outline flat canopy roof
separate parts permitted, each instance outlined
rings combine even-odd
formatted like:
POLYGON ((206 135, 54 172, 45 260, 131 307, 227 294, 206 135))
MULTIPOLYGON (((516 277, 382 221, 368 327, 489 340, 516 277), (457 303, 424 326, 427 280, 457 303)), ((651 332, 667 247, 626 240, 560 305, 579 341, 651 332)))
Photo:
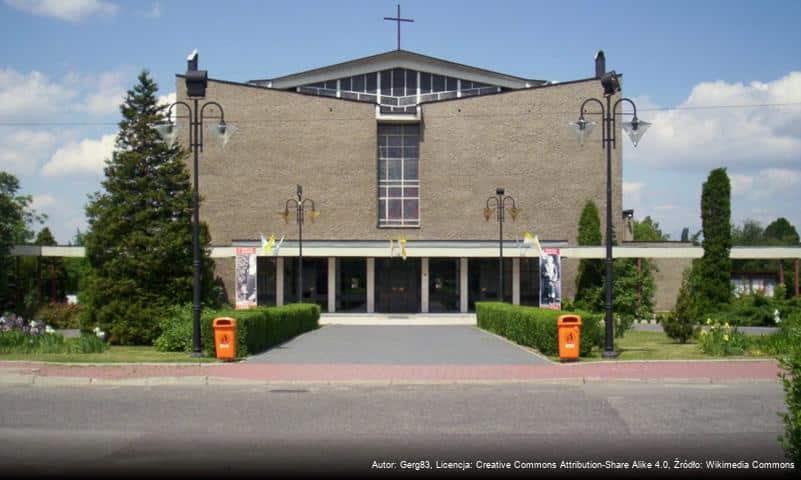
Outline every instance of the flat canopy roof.
MULTIPOLYGON (((498 243, 490 241, 406 241, 407 257, 481 257, 492 258, 498 256, 498 243)), ((390 257, 389 241, 312 241, 304 242, 304 256, 313 257, 390 257)), ((691 246, 614 246, 613 257, 618 258, 699 258, 703 256, 703 247, 691 246)), ((733 259, 801 259, 801 247, 767 247, 733 247, 729 256, 733 259)), ((85 257, 85 247, 67 246, 48 246, 18 245, 12 248, 11 256, 85 257)), ((605 258, 605 250, 604 246, 581 247, 568 247, 566 242, 546 242, 542 242, 543 248, 556 247, 561 249, 561 256, 567 258, 605 258)), ((255 248, 257 253, 263 255, 258 241, 240 241, 231 246, 219 246, 211 248, 211 258, 228 258, 236 256, 236 248, 248 247, 255 248)), ((519 249, 514 242, 506 241, 504 245, 504 256, 511 258, 537 257, 535 249, 519 249)), ((285 257, 294 257, 298 255, 297 241, 284 241, 278 256, 285 257)))

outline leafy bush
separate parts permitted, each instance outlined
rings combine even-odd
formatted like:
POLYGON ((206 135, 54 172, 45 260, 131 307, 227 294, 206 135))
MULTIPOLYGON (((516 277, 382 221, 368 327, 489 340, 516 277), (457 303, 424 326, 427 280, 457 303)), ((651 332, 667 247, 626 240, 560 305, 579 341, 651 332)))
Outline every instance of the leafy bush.
POLYGON ((748 348, 750 343, 746 335, 735 327, 731 327, 727 322, 721 326, 721 324, 708 319, 707 324, 709 326, 708 330, 700 330, 698 336, 698 344, 702 351, 706 354, 717 356, 742 355, 748 348))
MULTIPOLYGON (((237 320, 237 356, 242 357, 263 351, 273 346, 284 342, 300 334, 317 328, 320 314, 320 306, 312 304, 293 304, 280 307, 264 307, 247 310, 235 310, 229 309, 204 311, 201 320, 201 333, 203 349, 206 356, 215 356, 214 336, 212 324, 214 319, 220 317, 231 317, 237 320)), ((192 311, 191 306, 173 308, 170 315, 161 322, 163 334, 153 343, 158 351, 192 351, 192 311)))
POLYGON ((193 331, 192 320, 193 308, 192 304, 188 304, 181 306, 174 306, 169 308, 166 315, 160 322, 161 335, 154 342, 155 348, 159 351, 188 352, 192 352, 192 339, 193 331))
POLYGON ((80 317, 83 309, 83 305, 77 304, 63 304, 53 303, 45 305, 38 309, 33 318, 43 321, 54 328, 59 329, 76 329, 80 328, 80 317))
POLYGON ((575 314, 582 316, 582 324, 580 336, 580 356, 587 356, 594 346, 603 346, 603 319, 602 315, 580 312, 557 311, 549 309, 519 306, 496 302, 476 302, 476 309, 478 326, 522 345, 535 348, 545 355, 554 355, 558 354, 557 320, 560 315, 575 314))
POLYGON ((787 334, 791 346, 787 354, 779 358, 784 371, 781 376, 785 394, 785 400, 787 407, 787 412, 782 414, 785 426, 784 434, 781 438, 782 444, 788 457, 797 465, 801 464, 801 325, 795 324, 788 329, 787 334))

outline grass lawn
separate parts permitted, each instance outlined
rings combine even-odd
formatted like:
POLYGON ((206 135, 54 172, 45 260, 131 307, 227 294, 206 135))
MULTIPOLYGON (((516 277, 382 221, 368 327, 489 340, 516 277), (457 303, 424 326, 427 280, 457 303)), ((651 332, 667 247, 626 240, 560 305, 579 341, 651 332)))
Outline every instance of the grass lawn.
POLYGON ((58 362, 87 363, 143 362, 185 362, 189 363, 210 362, 216 362, 216 359, 207 357, 193 358, 190 353, 174 352, 160 352, 151 346, 111 346, 106 352, 85 354, 69 353, 50 354, 28 353, 12 353, 0 354, 0 361, 7 360, 41 361, 58 362))
MULTIPOLYGON (((763 354, 759 355, 755 354, 743 356, 716 357, 702 353, 697 344, 692 340, 685 344, 677 343, 662 332, 639 331, 629 330, 623 337, 615 339, 615 348, 619 355, 615 360, 695 360, 753 358, 772 358, 763 354)), ((595 361, 602 360, 601 350, 596 349, 587 357, 582 357, 579 361, 595 361)), ((559 361, 558 356, 552 356, 552 360, 559 361)))

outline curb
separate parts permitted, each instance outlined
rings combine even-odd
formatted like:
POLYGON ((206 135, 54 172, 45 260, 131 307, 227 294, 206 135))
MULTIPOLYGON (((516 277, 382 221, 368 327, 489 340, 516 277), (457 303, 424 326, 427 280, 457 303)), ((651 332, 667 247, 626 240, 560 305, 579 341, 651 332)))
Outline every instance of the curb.
POLYGON ((626 378, 590 377, 586 376, 580 377, 518 379, 499 379, 495 380, 475 379, 442 380, 432 379, 332 380, 265 380, 241 378, 200 376, 120 378, 113 379, 88 377, 65 377, 26 375, 0 375, 0 385, 17 386, 27 385, 44 386, 209 386, 261 386, 274 387, 283 385, 342 386, 379 386, 468 385, 568 385, 579 386, 587 384, 663 384, 668 385, 729 384, 763 384, 778 383, 778 379, 743 378, 735 379, 719 379, 708 377, 682 378, 626 378))

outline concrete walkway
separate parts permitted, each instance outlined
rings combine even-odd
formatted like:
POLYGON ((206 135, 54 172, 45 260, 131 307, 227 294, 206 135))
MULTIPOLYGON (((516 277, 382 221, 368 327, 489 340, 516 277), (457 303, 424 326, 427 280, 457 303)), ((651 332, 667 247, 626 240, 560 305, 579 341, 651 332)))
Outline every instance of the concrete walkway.
POLYGON ((297 337, 286 343, 244 360, 249 364, 263 363, 276 364, 337 364, 404 365, 543 365, 550 363, 547 358, 504 339, 473 326, 455 325, 419 326, 379 326, 329 325, 297 337))
POLYGON ((761 382, 777 383, 781 368, 775 360, 727 360, 723 361, 685 361, 621 362, 609 361, 566 364, 527 365, 417 365, 339 364, 278 364, 243 362, 227 364, 163 365, 66 365, 26 362, 0 362, 0 385, 16 384, 37 385, 184 385, 243 384, 248 385, 297 383, 366 384, 475 383, 563 383, 574 384, 628 381, 670 383, 700 383, 761 382))

